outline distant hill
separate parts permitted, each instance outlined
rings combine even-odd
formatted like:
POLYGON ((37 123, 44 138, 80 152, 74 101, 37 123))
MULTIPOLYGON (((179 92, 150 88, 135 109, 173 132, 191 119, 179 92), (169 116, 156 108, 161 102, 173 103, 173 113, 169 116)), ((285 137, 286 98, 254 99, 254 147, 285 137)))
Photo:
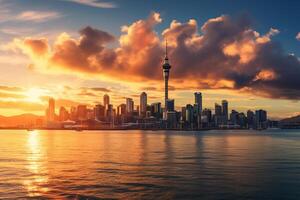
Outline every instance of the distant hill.
POLYGON ((28 113, 19 115, 11 116, 4 116, 0 115, 0 127, 10 127, 34 125, 38 123, 37 122, 41 121, 45 118, 44 117, 28 113))
POLYGON ((300 123, 300 115, 292 117, 289 118, 283 119, 279 122, 284 123, 300 123))

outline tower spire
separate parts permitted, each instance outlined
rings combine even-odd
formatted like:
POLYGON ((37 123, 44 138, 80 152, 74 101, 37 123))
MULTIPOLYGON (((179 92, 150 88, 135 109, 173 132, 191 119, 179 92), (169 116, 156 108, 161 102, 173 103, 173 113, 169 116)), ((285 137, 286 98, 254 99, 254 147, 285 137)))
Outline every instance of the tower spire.
POLYGON ((166 37, 165 51, 165 59, 169 60, 168 59, 168 42, 166 37))

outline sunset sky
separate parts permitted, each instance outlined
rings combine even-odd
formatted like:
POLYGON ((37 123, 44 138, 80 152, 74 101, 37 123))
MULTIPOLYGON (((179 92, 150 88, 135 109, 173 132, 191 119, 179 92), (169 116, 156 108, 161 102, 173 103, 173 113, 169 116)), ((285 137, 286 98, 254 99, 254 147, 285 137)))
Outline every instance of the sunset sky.
POLYGON ((168 37, 170 62, 172 66, 170 74, 170 97, 174 99, 177 108, 193 102, 193 92, 198 91, 203 93, 203 107, 214 109, 214 103, 225 99, 229 101, 229 108, 244 112, 250 109, 254 110, 260 108, 267 110, 270 117, 279 118, 300 114, 300 1, 260 1, 212 0, 202 1, 116 0, 108 1, 85 0, 0 0, 0 115, 8 116, 24 113, 44 114, 49 96, 56 98, 57 110, 61 106, 70 107, 80 103, 92 106, 97 103, 101 103, 104 93, 110 94, 112 103, 116 106, 124 102, 126 97, 133 97, 137 105, 141 91, 147 92, 149 103, 163 101, 163 80, 161 67, 164 56, 164 40, 168 37))

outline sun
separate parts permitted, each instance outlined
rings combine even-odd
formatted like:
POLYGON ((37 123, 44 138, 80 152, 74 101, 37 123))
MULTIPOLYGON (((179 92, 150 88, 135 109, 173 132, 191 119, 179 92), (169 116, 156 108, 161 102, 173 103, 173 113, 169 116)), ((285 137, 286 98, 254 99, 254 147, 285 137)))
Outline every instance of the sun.
POLYGON ((41 102, 41 97, 46 95, 46 91, 42 89, 36 88, 30 88, 25 94, 26 96, 26 100, 32 102, 41 102))

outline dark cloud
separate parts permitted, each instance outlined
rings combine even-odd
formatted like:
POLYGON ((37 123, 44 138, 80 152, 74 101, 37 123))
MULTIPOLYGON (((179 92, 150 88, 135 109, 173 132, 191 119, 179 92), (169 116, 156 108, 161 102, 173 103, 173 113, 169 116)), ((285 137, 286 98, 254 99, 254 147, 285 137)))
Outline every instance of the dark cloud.
MULTIPOLYGON (((254 93, 260 96, 288 99, 300 99, 300 62, 297 56, 287 54, 283 49, 280 43, 274 42, 271 37, 280 32, 272 27, 268 33, 262 35, 255 31, 249 17, 242 16, 234 18, 225 15, 210 19, 199 28, 195 19, 184 23, 173 21, 168 28, 163 31, 162 36, 168 38, 169 46, 169 56, 172 67, 170 77, 173 85, 169 90, 182 89, 204 88, 209 89, 231 89, 254 93)), ((86 27, 79 32, 81 36, 78 40, 62 35, 53 46, 48 64, 56 67, 84 73, 100 74, 118 79, 130 81, 143 81, 147 80, 158 81, 162 80, 161 66, 164 52, 163 42, 154 30, 155 25, 162 22, 158 13, 153 13, 145 20, 139 20, 127 26, 122 27, 122 34, 119 39, 119 46, 115 48, 107 48, 106 43, 114 41, 114 37, 108 33, 91 27, 86 27)), ((25 43, 26 49, 35 50, 36 46, 47 47, 49 44, 39 45, 35 43, 25 43)), ((147 89, 153 90, 153 86, 147 89)), ((45 43, 46 39, 40 41, 45 43)))

